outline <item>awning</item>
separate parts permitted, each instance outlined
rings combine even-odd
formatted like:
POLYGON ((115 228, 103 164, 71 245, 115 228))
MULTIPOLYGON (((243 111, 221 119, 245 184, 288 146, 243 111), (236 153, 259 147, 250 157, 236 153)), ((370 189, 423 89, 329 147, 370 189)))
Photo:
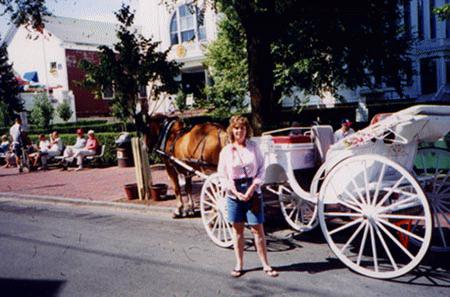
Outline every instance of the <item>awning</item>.
POLYGON ((31 82, 39 82, 38 75, 37 71, 31 71, 33 72, 28 72, 24 73, 23 78, 28 81, 31 82))

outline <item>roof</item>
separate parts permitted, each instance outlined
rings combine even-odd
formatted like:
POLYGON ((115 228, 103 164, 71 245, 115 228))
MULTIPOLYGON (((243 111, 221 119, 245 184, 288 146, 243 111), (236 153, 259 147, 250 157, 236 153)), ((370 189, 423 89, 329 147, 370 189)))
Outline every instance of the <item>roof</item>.
POLYGON ((94 46, 104 45, 111 46, 117 42, 116 32, 115 31, 117 24, 95 21, 86 20, 66 17, 51 16, 45 18, 45 26, 46 30, 63 41, 64 42, 85 45, 96 45, 94 46))

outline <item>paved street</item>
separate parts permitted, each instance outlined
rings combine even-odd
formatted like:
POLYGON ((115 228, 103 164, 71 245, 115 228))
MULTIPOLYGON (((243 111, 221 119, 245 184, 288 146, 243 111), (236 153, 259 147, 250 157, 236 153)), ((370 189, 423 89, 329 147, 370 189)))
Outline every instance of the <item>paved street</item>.
POLYGON ((148 212, 129 211, 97 207, 42 203, 9 199, 0 199, 0 290, 2 296, 269 296, 450 296, 450 277, 448 273, 448 258, 431 259, 412 274, 392 281, 381 281, 360 276, 350 271, 336 260, 318 232, 288 240, 287 230, 272 228, 269 238, 269 256, 272 263, 281 273, 276 280, 263 275, 253 248, 248 248, 246 255, 246 268, 251 270, 239 279, 233 279, 228 275, 233 265, 233 250, 216 247, 208 238, 199 219, 171 220, 168 215, 148 212), (444 263, 444 268, 430 268, 430 263, 444 263))

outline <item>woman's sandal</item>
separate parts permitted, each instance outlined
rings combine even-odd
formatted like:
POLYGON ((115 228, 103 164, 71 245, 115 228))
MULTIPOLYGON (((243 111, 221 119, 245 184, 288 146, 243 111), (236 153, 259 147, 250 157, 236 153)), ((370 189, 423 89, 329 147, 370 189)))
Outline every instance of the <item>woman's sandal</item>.
POLYGON ((272 277, 278 277, 278 275, 279 275, 277 271, 272 268, 268 269, 265 269, 263 270, 266 275, 272 277))
POLYGON ((241 277, 244 273, 244 270, 241 270, 233 269, 230 274, 232 277, 237 278, 241 277))

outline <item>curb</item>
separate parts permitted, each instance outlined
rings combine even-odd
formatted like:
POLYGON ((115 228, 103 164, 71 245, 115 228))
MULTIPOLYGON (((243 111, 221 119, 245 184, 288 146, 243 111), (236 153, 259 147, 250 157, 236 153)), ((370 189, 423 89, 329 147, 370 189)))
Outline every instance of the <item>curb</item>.
POLYGON ((172 213, 172 208, 164 206, 144 205, 124 203, 125 202, 120 202, 100 201, 87 199, 77 198, 65 198, 56 196, 38 195, 22 194, 11 192, 0 192, 0 199, 4 198, 33 201, 63 203, 77 205, 84 205, 106 207, 124 209, 131 210, 152 211, 150 212, 168 213, 168 214, 172 213))

